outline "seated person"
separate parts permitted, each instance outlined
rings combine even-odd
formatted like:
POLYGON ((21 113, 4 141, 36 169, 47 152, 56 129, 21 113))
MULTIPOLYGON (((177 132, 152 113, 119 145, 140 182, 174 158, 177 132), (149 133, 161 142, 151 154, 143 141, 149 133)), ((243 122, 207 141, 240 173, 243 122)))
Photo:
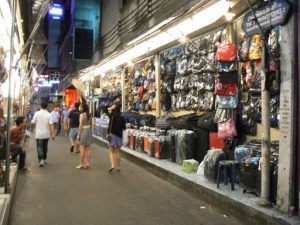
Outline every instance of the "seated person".
POLYGON ((27 172, 31 171, 29 169, 25 167, 25 163, 26 153, 22 146, 21 146, 24 135, 24 129, 26 128, 26 124, 24 122, 24 117, 17 117, 16 121, 16 126, 15 126, 11 128, 10 139, 10 149, 11 155, 10 157, 14 162, 18 155, 20 156, 19 161, 19 169, 23 171, 27 172))

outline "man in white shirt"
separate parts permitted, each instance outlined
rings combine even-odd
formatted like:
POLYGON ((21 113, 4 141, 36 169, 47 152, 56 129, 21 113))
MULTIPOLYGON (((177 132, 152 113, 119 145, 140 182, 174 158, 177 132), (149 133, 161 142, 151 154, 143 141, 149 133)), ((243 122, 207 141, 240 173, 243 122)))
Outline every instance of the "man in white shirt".
POLYGON ((51 115, 47 110, 47 104, 48 103, 45 102, 41 103, 41 110, 36 112, 33 117, 31 123, 35 125, 36 130, 35 131, 35 138, 37 142, 37 150, 39 162, 40 167, 43 167, 47 158, 48 146, 48 141, 51 134, 51 136, 54 141, 55 136, 55 132, 51 115))
POLYGON ((52 110, 51 115, 55 131, 55 134, 58 135, 58 132, 57 132, 59 128, 59 119, 60 121, 59 107, 55 107, 53 111, 52 110))

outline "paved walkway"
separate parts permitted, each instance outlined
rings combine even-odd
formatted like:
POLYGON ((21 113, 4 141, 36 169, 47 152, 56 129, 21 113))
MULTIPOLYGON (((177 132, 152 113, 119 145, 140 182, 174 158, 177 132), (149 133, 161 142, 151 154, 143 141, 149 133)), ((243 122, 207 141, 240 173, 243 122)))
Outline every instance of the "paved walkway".
POLYGON ((92 145, 92 168, 88 170, 79 170, 75 169, 79 161, 79 154, 70 154, 67 137, 57 137, 55 141, 49 141, 49 151, 48 164, 43 168, 38 167, 35 143, 32 139, 27 142, 27 164, 33 172, 26 174, 20 173, 18 179, 9 225, 202 225, 224 225, 228 224, 233 225, 242 224, 234 218, 219 211, 169 183, 157 177, 129 161, 123 159, 121 172, 108 173, 109 164, 106 149, 97 145, 92 145))

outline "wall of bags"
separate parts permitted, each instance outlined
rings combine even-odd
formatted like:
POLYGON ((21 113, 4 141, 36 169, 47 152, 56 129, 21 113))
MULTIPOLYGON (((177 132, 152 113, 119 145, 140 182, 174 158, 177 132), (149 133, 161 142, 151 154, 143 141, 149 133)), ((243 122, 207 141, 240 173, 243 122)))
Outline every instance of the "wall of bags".
POLYGON ((215 58, 216 46, 221 40, 222 31, 216 32, 200 37, 180 46, 170 49, 160 54, 161 78, 161 91, 162 95, 161 98, 162 110, 167 111, 176 112, 184 110, 200 112, 203 111, 210 111, 214 110, 214 103, 215 99, 214 97, 215 73, 216 69, 215 58))
MULTIPOLYGON (((261 90, 262 48, 263 44, 260 35, 246 36, 241 28, 241 18, 233 24, 236 37, 228 37, 226 29, 220 28, 189 41, 184 44, 168 49, 159 53, 159 61, 161 81, 156 81, 154 61, 153 56, 124 68, 125 84, 125 104, 124 111, 136 111, 142 114, 156 115, 156 82, 160 82, 161 94, 160 102, 163 114, 171 114, 177 116, 194 113, 200 115, 206 112, 215 112, 214 122, 218 124, 218 136, 223 139, 235 137, 241 134, 246 135, 246 141, 261 138, 261 90), (227 40, 237 40, 235 45, 227 40)), ((280 48, 279 44, 280 32, 280 27, 276 27, 267 33, 268 39, 268 44, 271 54, 267 54, 267 65, 268 84, 271 94, 271 140, 278 140, 279 134, 279 107, 280 73, 280 48)), ((116 96, 120 96, 121 90, 121 85, 111 84, 111 79, 120 81, 122 71, 118 71, 118 79, 108 73, 107 87, 104 86, 100 99, 105 106, 111 104, 116 96)))
MULTIPOLYGON (((261 131, 262 127, 261 122, 261 83, 262 53, 263 42, 260 35, 254 35, 247 37, 242 30, 241 25, 243 20, 241 19, 236 22, 238 51, 239 75, 240 75, 239 89, 242 96, 240 99, 240 110, 237 118, 239 122, 241 131, 247 134, 247 140, 258 139, 261 137, 261 131)), ((267 80, 268 85, 265 87, 269 88, 271 100, 270 101, 271 113, 270 117, 271 127, 271 140, 279 140, 279 124, 280 116, 279 112, 280 86, 280 47, 279 43, 281 26, 277 26, 266 33, 267 39, 267 44, 270 52, 266 49, 267 52, 266 57, 266 65, 268 81, 267 80)))
POLYGON ((121 98, 122 93, 121 80, 121 76, 122 70, 117 70, 119 71, 110 72, 106 74, 105 75, 101 80, 100 86, 103 92, 99 95, 97 100, 95 100, 95 112, 99 111, 101 107, 102 108, 109 108, 113 104, 116 99, 117 98, 121 98))
POLYGON ((150 57, 134 64, 126 68, 125 69, 125 100, 126 104, 125 111, 131 111, 129 110, 137 111, 141 113, 155 114, 156 104, 156 89, 155 76, 154 57, 150 57))

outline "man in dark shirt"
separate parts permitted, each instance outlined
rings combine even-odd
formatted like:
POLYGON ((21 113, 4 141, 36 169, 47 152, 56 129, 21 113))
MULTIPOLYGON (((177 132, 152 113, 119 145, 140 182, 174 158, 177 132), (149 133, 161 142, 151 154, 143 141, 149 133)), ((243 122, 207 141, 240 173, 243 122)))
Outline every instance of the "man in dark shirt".
MULTIPOLYGON (((78 135, 79 121, 80 114, 79 107, 79 103, 76 103, 75 105, 75 109, 73 108, 70 112, 68 118, 68 122, 69 136, 71 145, 70 152, 73 152, 74 150, 74 146, 76 141, 77 133, 78 135)), ((79 145, 80 144, 76 143, 76 153, 79 153, 79 145)))
POLYGON ((22 142, 24 135, 24 130, 26 126, 26 125, 24 122, 24 117, 17 117, 16 122, 16 126, 15 126, 11 128, 10 139, 10 144, 11 160, 15 161, 15 160, 19 154, 19 169, 23 171, 28 172, 31 170, 25 167, 25 165, 26 152, 22 147, 22 142))

